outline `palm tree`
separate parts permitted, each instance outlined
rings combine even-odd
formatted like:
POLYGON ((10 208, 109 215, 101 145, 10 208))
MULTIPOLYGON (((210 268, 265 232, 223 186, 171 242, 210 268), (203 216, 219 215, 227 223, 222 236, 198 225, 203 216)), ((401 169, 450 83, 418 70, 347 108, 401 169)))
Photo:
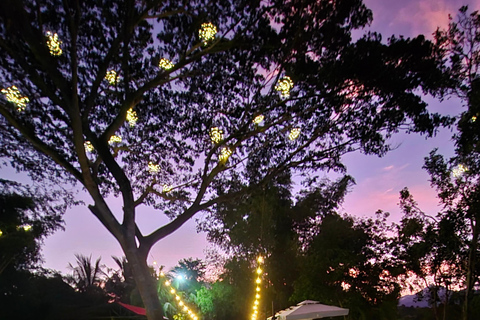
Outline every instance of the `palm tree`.
POLYGON ((81 254, 75 254, 77 266, 73 266, 70 262, 68 268, 73 271, 73 282, 77 290, 81 292, 85 292, 94 290, 97 291, 103 281, 102 276, 105 275, 100 264, 101 258, 97 259, 93 265, 91 255, 88 257, 81 254))

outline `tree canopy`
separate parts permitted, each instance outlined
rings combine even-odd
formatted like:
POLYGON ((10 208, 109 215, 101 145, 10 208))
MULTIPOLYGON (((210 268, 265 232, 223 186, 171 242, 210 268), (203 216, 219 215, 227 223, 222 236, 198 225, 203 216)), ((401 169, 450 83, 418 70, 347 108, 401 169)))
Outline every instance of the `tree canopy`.
POLYGON ((0 84, 2 95, 0 99, 0 156, 15 169, 28 172, 33 180, 55 187, 78 182, 91 196, 90 210, 122 246, 145 305, 149 319, 161 319, 161 309, 146 261, 147 254, 155 243, 175 231, 198 212, 212 210, 218 205, 258 191, 271 180, 288 171, 315 188, 320 170, 342 170, 340 155, 354 150, 381 155, 388 151, 387 138, 401 129, 433 135, 438 125, 448 123, 447 119, 429 112, 419 92, 434 93, 445 84, 440 59, 433 44, 420 35, 414 39, 392 38, 385 43, 378 34, 370 33, 353 43, 350 32, 371 23, 372 14, 360 0, 315 1, 311 0, 273 1, 268 2, 224 0, 219 1, 95 0, 8 0, 0 2, 0 84), (152 206, 170 218, 170 222, 145 235, 135 223, 141 204, 152 206), (109 195, 119 197, 124 205, 121 213, 112 212, 104 197, 109 195))

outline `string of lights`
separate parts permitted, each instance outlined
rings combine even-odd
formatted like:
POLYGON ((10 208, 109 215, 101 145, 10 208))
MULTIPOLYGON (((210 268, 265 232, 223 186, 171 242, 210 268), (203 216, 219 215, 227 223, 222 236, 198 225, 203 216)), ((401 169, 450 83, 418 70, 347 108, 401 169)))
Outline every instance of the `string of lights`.
POLYGON ((257 319, 259 312, 259 307, 261 295, 261 285, 263 276, 263 272, 262 267, 264 263, 264 258, 261 256, 259 256, 256 261, 257 263, 257 267, 255 272, 256 276, 255 283, 255 299, 253 303, 253 310, 251 316, 251 320, 257 320, 257 319))

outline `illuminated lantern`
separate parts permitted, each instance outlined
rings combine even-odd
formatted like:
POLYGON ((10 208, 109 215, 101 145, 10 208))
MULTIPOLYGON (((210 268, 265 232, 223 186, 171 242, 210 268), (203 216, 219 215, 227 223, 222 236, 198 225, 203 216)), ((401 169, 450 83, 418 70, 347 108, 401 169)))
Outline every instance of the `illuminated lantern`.
POLYGON ((263 115, 259 115, 257 116, 253 119, 253 123, 258 124, 259 124, 264 120, 264 116, 263 115))
POLYGON ((288 138, 292 141, 296 140, 299 136, 301 131, 300 128, 293 128, 290 132, 288 138))
POLYGON ((84 143, 84 147, 86 151, 91 153, 92 151, 93 153, 94 149, 93 144, 89 141, 85 141, 84 143))
POLYGON ((115 85, 118 81, 118 77, 117 74, 115 70, 110 70, 106 72, 105 78, 111 85, 115 85))
POLYGON ((24 111, 26 107, 26 105, 29 101, 29 98, 25 96, 22 96, 20 92, 16 86, 11 86, 6 89, 2 89, 1 91, 5 96, 7 100, 8 101, 16 105, 19 112, 24 111))
POLYGON ((162 191, 163 193, 167 193, 171 191, 174 188, 170 185, 165 184, 164 186, 163 184, 162 191))
POLYGON ((166 70, 168 70, 174 67, 174 65, 170 60, 163 58, 161 59, 160 60, 158 66, 163 69, 166 70))
POLYGON ((134 127, 138 119, 138 117, 136 111, 133 110, 133 108, 131 108, 127 110, 126 120, 127 120, 130 126, 130 127, 134 127))
POLYGON ((153 173, 155 173, 159 171, 160 167, 160 165, 156 164, 152 163, 154 162, 149 162, 148 166, 148 170, 153 173))
POLYGON ((111 136, 108 142, 111 146, 112 145, 116 143, 120 143, 122 140, 122 138, 120 136, 114 135, 112 136, 111 136))
POLYGON ((214 39, 217 32, 217 28, 210 22, 206 23, 203 23, 199 31, 199 38, 202 40, 204 45, 207 45, 209 41, 213 40, 214 39))
POLYGON ((275 90, 280 92, 282 98, 288 98, 290 95, 290 91, 293 87, 293 82, 290 77, 286 76, 281 78, 275 87, 275 90))
POLYGON ((46 33, 47 41, 47 45, 49 49, 51 55, 56 56, 60 56, 63 52, 60 46, 62 43, 58 38, 58 34, 56 33, 52 33, 51 31, 47 31, 46 33))
POLYGON ((216 143, 220 143, 223 139, 223 131, 217 127, 212 127, 209 134, 212 141, 212 142, 216 143))
POLYGON ((232 154, 233 153, 232 150, 227 147, 223 147, 225 148, 222 148, 221 153, 219 156, 219 160, 221 163, 225 163, 232 154))

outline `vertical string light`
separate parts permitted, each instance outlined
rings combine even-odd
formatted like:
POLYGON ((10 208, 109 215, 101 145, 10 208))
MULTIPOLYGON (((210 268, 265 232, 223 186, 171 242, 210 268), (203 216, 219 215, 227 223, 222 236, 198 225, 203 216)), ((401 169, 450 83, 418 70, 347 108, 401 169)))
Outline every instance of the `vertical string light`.
POLYGON ((133 108, 131 108, 127 110, 127 112, 126 119, 130 126, 130 127, 134 127, 135 126, 137 121, 138 121, 138 117, 136 111, 133 110, 133 108))
POLYGON ((212 142, 217 144, 221 142, 223 139, 223 130, 222 130, 217 127, 211 127, 210 130, 209 134, 212 142))
POLYGON ((257 320, 259 312, 259 307, 261 295, 261 285, 263 276, 263 272, 262 268, 264 263, 264 258, 260 255, 257 259, 257 267, 255 271, 255 298, 253 304, 253 309, 251 317, 251 320, 257 320))
POLYGON ((51 31, 47 31, 46 33, 47 41, 47 45, 49 49, 51 55, 56 56, 60 56, 63 52, 61 48, 62 40, 61 42, 58 38, 58 34, 56 33, 52 33, 51 31))
MULTIPOLYGON (((167 288, 169 292, 174 298, 175 302, 178 304, 179 308, 193 320, 198 320, 198 316, 189 308, 171 285, 172 283, 168 279, 163 282, 163 283, 167 288)), ((165 274, 162 272, 160 272, 160 276, 161 278, 165 278, 165 274)))

